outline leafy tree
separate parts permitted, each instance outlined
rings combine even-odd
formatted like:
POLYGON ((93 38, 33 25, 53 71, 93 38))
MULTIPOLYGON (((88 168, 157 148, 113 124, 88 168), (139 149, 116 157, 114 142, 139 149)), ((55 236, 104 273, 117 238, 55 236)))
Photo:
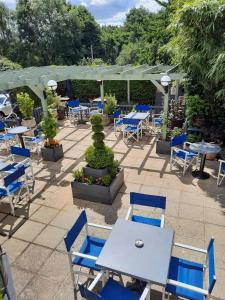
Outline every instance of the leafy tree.
POLYGON ((221 24, 225 24, 225 9, 224 0, 195 0, 191 1, 186 1, 181 8, 177 9, 175 13, 172 17, 170 28, 173 36, 169 44, 169 50, 173 52, 174 56, 176 62, 180 62, 184 70, 187 74, 188 81, 187 87, 190 94, 198 94, 207 101, 210 107, 210 112, 207 125, 209 127, 218 129, 221 125, 221 134, 225 135, 225 117, 225 83, 224 79, 225 47, 225 27, 221 24))
POLYGON ((13 70, 19 69, 22 67, 19 64, 15 63, 14 63, 10 60, 5 57, 0 57, 0 71, 13 70))

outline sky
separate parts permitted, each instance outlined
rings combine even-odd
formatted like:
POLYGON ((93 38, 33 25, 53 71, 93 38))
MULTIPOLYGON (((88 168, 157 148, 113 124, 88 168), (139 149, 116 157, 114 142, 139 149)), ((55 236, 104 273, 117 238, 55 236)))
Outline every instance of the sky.
MULTIPOLYGON (((156 12, 161 7, 153 0, 69 0, 68 2, 75 4, 81 4, 85 6, 91 13, 101 25, 105 25, 109 24, 116 25, 121 25, 124 20, 126 15, 131 8, 143 6, 153 12, 156 12)), ((15 7, 16 0, 3 0, 4 3, 10 8, 14 9, 15 7)))

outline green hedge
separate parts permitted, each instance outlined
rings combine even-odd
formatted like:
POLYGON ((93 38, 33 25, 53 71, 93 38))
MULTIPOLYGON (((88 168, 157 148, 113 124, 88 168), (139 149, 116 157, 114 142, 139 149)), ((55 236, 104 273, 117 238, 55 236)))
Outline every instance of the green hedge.
MULTIPOLYGON (((149 81, 130 81, 130 88, 131 102, 136 103, 136 102, 145 103, 149 103, 154 104, 156 89, 154 85, 149 81)), ((96 81, 86 80, 74 80, 72 82, 74 95, 78 98, 83 101, 89 101, 89 99, 93 99, 100 96, 100 89, 99 85, 96 81)), ((104 94, 110 93, 115 94, 116 98, 119 103, 127 103, 127 81, 104 81, 104 94)))

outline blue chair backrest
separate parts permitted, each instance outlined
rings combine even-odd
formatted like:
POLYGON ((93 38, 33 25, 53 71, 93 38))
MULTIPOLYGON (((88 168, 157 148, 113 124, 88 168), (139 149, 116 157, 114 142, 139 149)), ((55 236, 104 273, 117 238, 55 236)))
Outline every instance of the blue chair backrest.
POLYGON ((214 251, 214 238, 211 238, 211 239, 208 246, 207 250, 208 256, 208 267, 209 283, 209 287, 208 289, 210 295, 214 287, 216 281, 215 268, 214 251))
POLYGON ((113 114, 113 118, 117 118, 121 115, 121 111, 115 111, 113 114))
POLYGON ((6 129, 5 128, 5 123, 1 121, 0 122, 0 130, 6 129))
POLYGON ((135 106, 135 110, 139 112, 146 112, 150 110, 151 108, 151 106, 150 105, 138 104, 135 106))
POLYGON ((17 147, 13 146, 10 147, 11 151, 10 149, 11 154, 20 156, 25 157, 30 157, 30 150, 26 148, 17 147))
POLYGON ((99 101, 99 102, 97 103, 98 109, 102 110, 103 108, 103 103, 99 101))
POLYGON ((5 177, 4 178, 4 183, 5 187, 7 187, 12 183, 17 180, 25 174, 25 168, 26 167, 22 166, 20 167, 16 170, 16 171, 5 177))
POLYGON ((83 285, 79 284, 79 290, 82 297, 83 298, 89 300, 103 300, 102 296, 97 294, 92 291, 90 291, 83 285))
POLYGON ((74 107, 78 107, 80 104, 80 100, 78 99, 74 100, 72 100, 68 102, 68 106, 72 108, 74 107))
POLYGON ((141 121, 137 119, 127 118, 123 118, 123 124, 128 125, 132 125, 137 126, 140 122, 141 121))
POLYGON ((64 238, 64 241, 68 252, 70 251, 71 247, 76 239, 79 235, 84 226, 87 224, 87 219, 86 212, 83 210, 78 218, 71 229, 69 230, 67 234, 64 238))
POLYGON ((158 208, 165 209, 166 207, 166 197, 162 196, 155 195, 151 195, 139 193, 131 192, 130 195, 130 204, 140 205, 144 206, 148 206, 158 208))
POLYGON ((184 144, 187 140, 187 134, 183 134, 178 136, 177 136, 171 139, 171 145, 172 147, 175 146, 184 144))

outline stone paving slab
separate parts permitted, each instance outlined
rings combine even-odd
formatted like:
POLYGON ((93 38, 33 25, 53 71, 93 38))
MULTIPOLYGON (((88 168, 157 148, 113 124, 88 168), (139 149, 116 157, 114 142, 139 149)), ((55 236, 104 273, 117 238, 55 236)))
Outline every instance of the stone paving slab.
MULTIPOLYGON (((9 256, 16 289, 19 300, 26 299, 55 300, 74 299, 68 261, 63 240, 66 231, 70 228, 82 209, 86 210, 89 222, 104 224, 114 224, 118 217, 125 218, 129 204, 129 192, 136 192, 163 195, 167 196, 167 203, 165 227, 175 229, 175 241, 199 247, 206 247, 211 236, 215 236, 215 249, 217 281, 212 297, 215 300, 225 300, 225 185, 225 181, 219 189, 216 185, 216 178, 218 162, 206 161, 206 170, 212 175, 209 180, 201 181, 193 178, 190 169, 184 177, 178 167, 170 171, 169 156, 155 154, 155 137, 146 137, 139 143, 133 143, 125 144, 119 135, 115 136, 110 126, 106 130, 106 142, 114 151, 116 156, 120 161, 125 173, 125 183, 111 206, 75 199, 73 204, 70 182, 72 178, 71 173, 73 169, 84 166, 84 151, 91 142, 91 131, 89 125, 72 125, 66 120, 58 135, 63 145, 65 157, 57 163, 44 162, 35 153, 32 158, 36 178, 34 188, 34 192, 31 203, 22 202, 17 208, 15 217, 10 216, 8 206, 0 206, 0 232, 9 236, 0 235, 0 243, 9 256)), ((199 261, 203 258, 186 250, 174 249, 172 254, 199 261)), ((137 212, 148 216, 157 215, 157 211, 151 211, 139 207, 137 212)), ((161 299, 160 289, 154 286, 152 299, 156 300, 161 299)), ((92 234, 106 238, 108 233, 97 230, 91 230, 92 234)), ((78 240, 78 247, 82 241, 78 240)))

